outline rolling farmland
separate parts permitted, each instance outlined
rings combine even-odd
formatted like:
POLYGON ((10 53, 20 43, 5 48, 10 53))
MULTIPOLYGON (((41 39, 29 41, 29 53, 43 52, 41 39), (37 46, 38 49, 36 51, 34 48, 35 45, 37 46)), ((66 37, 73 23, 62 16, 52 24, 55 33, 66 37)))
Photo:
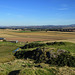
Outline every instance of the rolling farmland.
POLYGON ((30 32, 22 32, 18 30, 5 29, 1 29, 0 32, 0 37, 3 37, 7 39, 5 40, 17 40, 21 42, 25 42, 29 41, 27 42, 40 41, 62 41, 75 42, 75 32, 67 32, 53 31, 47 31, 49 32, 44 31, 30 32))
POLYGON ((36 75, 44 75, 42 74, 47 75, 74 75, 75 73, 75 69, 74 67, 62 66, 64 67, 59 67, 55 65, 55 66, 51 64, 45 64, 44 62, 40 63, 35 63, 35 60, 29 59, 30 58, 24 59, 17 59, 14 55, 13 51, 18 48, 19 48, 21 49, 19 50, 22 51, 34 51, 32 50, 39 48, 37 49, 41 48, 39 47, 40 46, 32 48, 22 49, 19 47, 21 47, 28 43, 28 42, 32 42, 31 43, 35 41, 37 41, 36 43, 42 44, 40 43, 43 43, 44 44, 48 42, 59 41, 63 41, 65 42, 61 42, 60 43, 64 43, 64 45, 57 44, 59 43, 59 42, 55 42, 56 44, 54 45, 46 45, 43 47, 41 47, 43 49, 44 48, 48 51, 49 50, 54 50, 56 52, 57 49, 62 50, 69 51, 73 57, 74 55, 75 57, 75 32, 67 32, 51 31, 47 31, 49 32, 43 31, 33 31, 35 32, 29 31, 22 31, 18 30, 4 29, 0 29, 0 37, 6 38, 6 40, 17 40, 20 42, 16 43, 6 42, 2 41, 4 42, 1 41, 0 44, 0 75, 11 75, 13 73, 15 75, 15 73, 17 74, 18 72, 18 75, 33 75, 31 74, 36 75), (41 41, 43 42, 40 42, 41 41), (73 43, 70 43, 71 42, 73 43))

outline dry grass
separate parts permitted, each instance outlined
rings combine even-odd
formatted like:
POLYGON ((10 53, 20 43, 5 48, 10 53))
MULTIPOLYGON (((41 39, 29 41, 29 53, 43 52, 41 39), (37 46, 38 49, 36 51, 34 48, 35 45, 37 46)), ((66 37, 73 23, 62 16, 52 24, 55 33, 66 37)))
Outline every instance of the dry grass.
MULTIPOLYGON (((0 75, 7 75, 11 72, 15 71, 20 70, 19 75, 75 75, 75 68, 71 67, 70 68, 66 66, 64 67, 58 67, 54 66, 56 67, 52 66, 49 66, 49 64, 40 63, 40 64, 42 67, 43 68, 37 67, 34 66, 36 65, 40 65, 38 64, 32 63, 34 62, 29 59, 27 60, 15 59, 17 60, 11 61, 13 62, 9 61, 11 62, 1 63, 0 66, 0 75)), ((13 75, 15 75, 14 73, 13 75)))
POLYGON ((0 31, 0 37, 4 37, 8 40, 18 40, 22 42, 30 41, 28 42, 37 41, 62 41, 60 40, 65 41, 75 42, 75 32, 61 32, 57 31, 59 32, 55 31, 51 31, 45 32, 46 31, 34 32, 29 32, 21 33, 17 31, 19 30, 15 30, 7 29, 9 30, 5 29, 3 30, 2 28, 0 31))

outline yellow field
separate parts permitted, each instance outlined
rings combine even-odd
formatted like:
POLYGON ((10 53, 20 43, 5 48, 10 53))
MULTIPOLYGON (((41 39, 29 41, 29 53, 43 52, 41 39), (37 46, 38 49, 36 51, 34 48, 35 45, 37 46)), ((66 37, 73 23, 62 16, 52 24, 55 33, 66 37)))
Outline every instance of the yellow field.
POLYGON ((63 41, 74 42, 75 44, 75 32, 66 32, 52 31, 45 32, 45 31, 34 32, 30 32, 20 33, 18 32, 19 30, 3 29, 0 29, 0 37, 3 37, 7 39, 5 40, 17 40, 22 42, 26 42, 29 41, 27 42, 38 41, 63 41))

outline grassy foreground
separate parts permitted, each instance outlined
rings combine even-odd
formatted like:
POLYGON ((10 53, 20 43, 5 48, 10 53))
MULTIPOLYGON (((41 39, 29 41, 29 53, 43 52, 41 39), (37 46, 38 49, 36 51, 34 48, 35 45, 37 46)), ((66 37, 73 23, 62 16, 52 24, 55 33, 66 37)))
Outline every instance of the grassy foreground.
POLYGON ((46 64, 42 63, 37 63, 39 64, 32 63, 34 62, 29 59, 25 60, 23 60, 17 59, 19 60, 14 60, 14 61, 0 64, 0 75, 75 75, 75 68, 73 67, 66 67, 68 66, 62 67, 58 67, 46 64), (40 65, 40 66, 39 67, 39 65, 40 65))
MULTIPOLYGON (((75 75, 75 68, 73 67, 68 67, 66 66, 62 67, 54 66, 49 64, 41 63, 34 63, 34 60, 30 59, 26 58, 28 59, 15 59, 15 57, 13 55, 12 51, 16 49, 17 48, 22 46, 22 42, 21 44, 19 43, 15 44, 8 42, 0 42, 0 75, 75 75)), ((75 55, 75 44, 73 43, 65 42, 65 45, 57 45, 43 46, 51 49, 63 49, 71 52, 71 54, 75 55)), ((36 48, 29 48, 27 49, 21 49, 24 50, 32 50, 36 48)))

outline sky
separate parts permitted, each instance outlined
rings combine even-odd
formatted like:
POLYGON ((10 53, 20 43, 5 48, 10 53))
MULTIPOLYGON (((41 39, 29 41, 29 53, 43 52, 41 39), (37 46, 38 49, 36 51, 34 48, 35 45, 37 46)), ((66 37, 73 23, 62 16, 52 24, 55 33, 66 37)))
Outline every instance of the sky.
POLYGON ((37 25, 64 25, 75 24, 75 0, 0 0, 0 26, 18 26, 16 25, 21 26, 37 25))

